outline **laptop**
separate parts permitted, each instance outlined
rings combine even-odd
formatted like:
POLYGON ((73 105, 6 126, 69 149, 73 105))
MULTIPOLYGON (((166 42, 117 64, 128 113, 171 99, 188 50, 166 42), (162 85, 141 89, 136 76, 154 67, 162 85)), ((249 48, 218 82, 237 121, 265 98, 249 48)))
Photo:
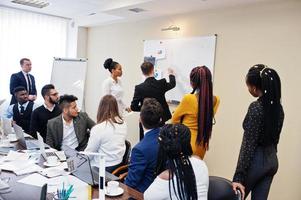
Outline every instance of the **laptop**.
POLYGON ((12 129, 11 123, 12 124, 10 119, 4 118, 2 118, 3 126, 3 131, 6 136, 10 134, 13 134, 12 129))
MULTIPOLYGON (((11 120, 6 118, 1 118, 2 122, 3 134, 3 136, 8 136, 8 134, 12 134, 11 120)), ((1 146, 0 149, 0 154, 7 155, 9 151, 13 150, 16 148, 9 146, 10 147, 1 146)))
MULTIPOLYGON (((76 150, 69 148, 71 147, 64 147, 66 154, 68 158, 67 163, 69 159, 72 159, 74 163, 76 169, 72 172, 72 174, 81 180, 93 186, 98 186, 99 182, 99 169, 96 167, 92 167, 91 164, 89 157, 86 155, 79 154, 76 150)), ((108 172, 105 172, 105 182, 107 182, 113 180, 119 180, 119 178, 112 174, 108 172)))
MULTIPOLYGON (((64 151, 58 151, 50 152, 46 152, 45 147, 45 143, 44 142, 42 137, 38 131, 37 134, 39 147, 41 154, 46 161, 47 159, 47 157, 51 156, 55 156, 61 161, 66 161, 66 157, 64 151)), ((46 146, 48 149, 49 147, 49 145, 46 146)))
POLYGON ((33 140, 34 141, 26 141, 24 136, 24 132, 22 128, 18 125, 17 124, 13 124, 13 126, 15 133, 20 145, 26 149, 28 150, 39 149, 39 145, 38 142, 33 140))

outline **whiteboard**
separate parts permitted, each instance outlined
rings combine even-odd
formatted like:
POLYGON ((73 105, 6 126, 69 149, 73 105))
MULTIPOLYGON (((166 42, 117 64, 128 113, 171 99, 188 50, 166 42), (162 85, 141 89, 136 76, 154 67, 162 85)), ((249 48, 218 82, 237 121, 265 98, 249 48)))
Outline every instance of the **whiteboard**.
POLYGON ((52 71, 51 78, 51 82, 59 93, 61 95, 67 94, 76 96, 78 99, 77 104, 80 109, 84 109, 84 91, 86 74, 87 64, 87 59, 76 59, 58 58, 54 58, 52 71))
POLYGON ((166 97, 167 101, 173 100, 180 101, 184 94, 190 93, 192 89, 190 85, 190 77, 189 79, 190 71, 195 67, 204 65, 208 67, 213 75, 214 69, 215 54, 216 40, 216 35, 212 35, 214 36, 196 37, 175 39, 155 40, 148 40, 144 41, 144 58, 147 60, 152 60, 151 58, 155 58, 155 79, 168 78, 167 71, 168 67, 172 68, 175 72, 176 80, 176 88, 171 90, 166 93, 166 97))

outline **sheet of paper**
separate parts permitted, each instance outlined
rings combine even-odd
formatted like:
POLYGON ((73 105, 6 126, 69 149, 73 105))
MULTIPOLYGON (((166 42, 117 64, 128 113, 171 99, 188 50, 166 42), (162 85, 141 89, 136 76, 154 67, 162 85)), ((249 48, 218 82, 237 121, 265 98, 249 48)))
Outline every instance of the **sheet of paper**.
POLYGON ((18 182, 21 183, 25 184, 32 185, 36 186, 41 187, 46 183, 48 182, 48 178, 45 177, 37 173, 36 173, 29 175, 24 178, 19 180, 18 182))
POLYGON ((13 151, 9 151, 8 155, 5 158, 6 161, 17 161, 15 160, 23 161, 27 161, 29 158, 29 154, 20 152, 13 151))
POLYGON ((56 167, 53 167, 49 168, 41 169, 43 170, 39 172, 40 174, 45 176, 49 178, 51 178, 64 175, 68 175, 70 173, 68 172, 67 172, 63 169, 56 167))
POLYGON ((164 43, 162 42, 164 41, 155 41, 149 40, 151 41, 144 41, 144 56, 149 57, 155 57, 157 59, 162 59, 166 58, 166 48, 164 43))
POLYGON ((11 144, 9 140, 5 140, 1 142, 3 143, 0 144, 0 147, 14 147, 14 144, 11 144))
POLYGON ((18 170, 19 171, 14 171, 14 172, 17 176, 21 175, 28 174, 35 172, 38 172, 43 170, 44 169, 39 166, 35 164, 32 165, 24 169, 18 170))
POLYGON ((0 169, 8 171, 16 172, 27 168, 27 167, 31 167, 35 164, 33 162, 29 161, 16 160, 16 161, 5 162, 0 165, 0 169))

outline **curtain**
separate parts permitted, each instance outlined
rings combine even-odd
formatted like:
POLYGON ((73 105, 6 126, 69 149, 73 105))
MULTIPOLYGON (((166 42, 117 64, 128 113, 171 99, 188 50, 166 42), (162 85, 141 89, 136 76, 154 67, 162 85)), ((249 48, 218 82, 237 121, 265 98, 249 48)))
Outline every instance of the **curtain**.
POLYGON ((9 87, 10 77, 12 73, 20 72, 21 68, 19 62, 21 58, 29 58, 32 63, 32 69, 30 73, 35 76, 38 96, 38 102, 42 102, 43 100, 40 93, 42 87, 50 82, 53 58, 54 57, 66 57, 68 19, 23 11, 4 7, 0 7, 0 82, 0 100, 5 98, 5 99, 10 100, 11 96, 9 92, 9 87))

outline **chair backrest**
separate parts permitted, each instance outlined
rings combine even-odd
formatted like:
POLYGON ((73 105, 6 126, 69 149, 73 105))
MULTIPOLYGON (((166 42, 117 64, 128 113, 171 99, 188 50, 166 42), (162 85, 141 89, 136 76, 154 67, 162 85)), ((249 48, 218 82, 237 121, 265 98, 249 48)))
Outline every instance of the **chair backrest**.
POLYGON ((241 199, 240 194, 236 195, 232 188, 232 182, 224 178, 215 176, 209 176, 209 185, 208 196, 208 200, 239 200, 241 199))
POLYGON ((122 160, 122 165, 126 165, 128 164, 131 151, 131 143, 127 140, 125 140, 126 149, 122 160))
POLYGON ((131 143, 127 140, 125 140, 126 150, 124 154, 122 162, 120 166, 111 173, 119 178, 119 181, 123 182, 126 176, 127 176, 128 170, 129 159, 131 152, 131 143))

